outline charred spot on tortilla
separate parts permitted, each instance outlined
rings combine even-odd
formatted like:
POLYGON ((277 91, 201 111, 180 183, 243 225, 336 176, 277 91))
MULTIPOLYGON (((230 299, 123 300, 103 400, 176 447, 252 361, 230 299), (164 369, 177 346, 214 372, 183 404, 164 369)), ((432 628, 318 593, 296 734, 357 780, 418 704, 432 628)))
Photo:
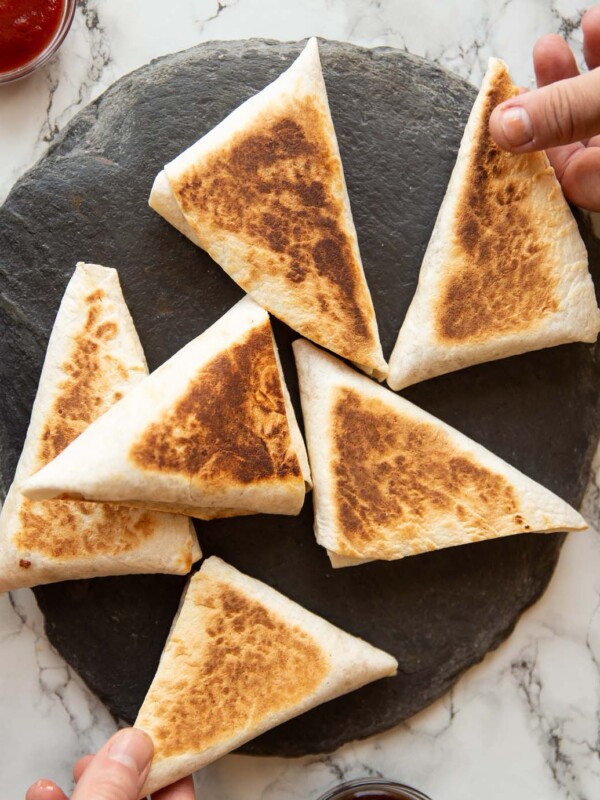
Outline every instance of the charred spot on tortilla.
POLYGON ((274 351, 269 320, 252 330, 245 339, 218 355, 201 369, 190 383, 187 393, 158 421, 150 425, 130 450, 129 457, 142 469, 183 474, 205 481, 217 482, 232 480, 247 485, 259 480, 301 477, 300 464, 291 444, 284 396, 274 351))
POLYGON ((508 334, 535 326, 545 317, 559 308, 555 295, 556 281, 548 262, 549 245, 531 213, 533 191, 530 160, 525 156, 516 156, 500 149, 490 136, 488 126, 490 115, 497 104, 519 94, 505 69, 488 90, 477 133, 477 140, 455 216, 455 237, 452 245, 454 265, 449 268, 435 312, 437 335, 441 340, 462 342, 488 339, 490 332, 508 334))

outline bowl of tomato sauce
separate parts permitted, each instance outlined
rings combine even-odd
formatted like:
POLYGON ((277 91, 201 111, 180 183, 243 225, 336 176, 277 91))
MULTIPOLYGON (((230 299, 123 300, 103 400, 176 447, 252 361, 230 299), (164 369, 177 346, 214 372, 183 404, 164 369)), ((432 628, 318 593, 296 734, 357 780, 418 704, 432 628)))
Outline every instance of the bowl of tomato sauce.
POLYGON ((72 22, 76 7, 76 0, 0 0, 0 83, 12 81, 26 76, 46 63, 56 52, 66 37, 72 22))

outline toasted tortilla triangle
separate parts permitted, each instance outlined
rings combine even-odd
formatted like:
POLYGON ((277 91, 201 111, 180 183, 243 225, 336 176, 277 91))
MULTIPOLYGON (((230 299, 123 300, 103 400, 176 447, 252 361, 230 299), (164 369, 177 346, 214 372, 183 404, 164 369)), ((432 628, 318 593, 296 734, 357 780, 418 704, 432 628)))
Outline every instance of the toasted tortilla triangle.
POLYGON ((158 667, 135 724, 151 736, 155 749, 151 770, 142 793, 144 797, 202 767, 271 728, 322 703, 396 672, 397 662, 392 656, 337 628, 257 580, 244 575, 216 557, 210 557, 190 581, 158 667))
POLYGON ((156 211, 207 252, 243 288, 264 308, 306 337, 351 360, 368 373, 382 379, 388 371, 379 340, 374 311, 362 265, 335 132, 329 108, 316 39, 311 39, 297 60, 278 79, 244 103, 217 126, 168 165, 156 178, 149 202, 156 211))
POLYGON ((282 374, 268 314, 247 296, 202 334, 183 348, 86 430, 53 461, 29 479, 22 490, 35 500, 60 496, 154 508, 206 519, 252 513, 299 514, 310 479, 307 457, 282 374))
POLYGON ((190 520, 172 515, 105 505, 64 500, 34 502, 24 497, 18 490, 23 481, 58 454, 99 416, 147 375, 146 361, 131 318, 122 295, 116 270, 95 265, 78 264, 65 292, 51 335, 25 442, 13 482, 0 515, 0 592, 18 588, 69 579, 146 572, 186 573, 200 556, 196 535, 190 520))
POLYGON ((588 266, 587 251, 545 152, 516 155, 502 151, 492 140, 487 126, 494 106, 518 94, 502 61, 492 58, 465 130, 455 166, 422 265, 417 289, 400 331, 391 359, 388 384, 396 390, 423 380, 475 364, 575 341, 594 342, 600 329, 600 315, 588 266))
POLYGON ((315 531, 318 542, 329 550, 334 567, 375 559, 392 560, 436 549, 521 533, 581 530, 588 527, 581 515, 557 496, 529 478, 480 445, 398 395, 368 379, 304 340, 299 340, 293 344, 297 364, 304 421, 314 485, 315 531))

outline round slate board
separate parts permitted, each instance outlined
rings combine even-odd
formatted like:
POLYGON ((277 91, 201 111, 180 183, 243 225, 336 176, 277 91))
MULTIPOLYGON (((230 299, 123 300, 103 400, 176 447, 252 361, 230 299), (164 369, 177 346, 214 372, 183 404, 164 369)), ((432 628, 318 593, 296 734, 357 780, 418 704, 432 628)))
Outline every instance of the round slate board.
MULTIPOLYGON (((252 41, 207 44, 157 61, 118 82, 76 117, 45 158, 17 184, 0 213, 0 295, 1 475, 5 490, 10 483, 25 433, 46 343, 60 299, 77 259, 116 267, 152 369, 221 316, 241 295, 241 291, 207 256, 146 207, 150 188, 157 170, 290 65, 301 45, 252 41)), ((299 518, 257 516, 206 523, 198 528, 205 553, 218 555, 343 628, 396 655, 399 674, 317 708, 245 745, 244 752, 290 756, 332 750, 346 741, 384 730, 428 705, 509 634, 522 611, 541 595, 554 569, 563 535, 524 535, 405 559, 334 571, 312 534, 312 503, 309 497, 299 518)), ((390 49, 365 50, 346 44, 322 42, 321 55, 364 262, 378 318, 385 355, 389 354, 415 288, 421 262, 476 90, 435 65, 390 49)), ((404 395, 477 440, 575 505, 580 503, 600 426, 599 371, 593 348, 574 344, 472 368, 412 387, 404 395)), ((132 722, 153 676, 185 579, 165 576, 134 576, 65 583, 36 589, 50 640, 116 715, 132 722)), ((299 413, 296 377, 289 344, 295 334, 274 322, 288 383, 299 413)), ((595 273, 600 270, 598 245, 584 229, 595 273)))

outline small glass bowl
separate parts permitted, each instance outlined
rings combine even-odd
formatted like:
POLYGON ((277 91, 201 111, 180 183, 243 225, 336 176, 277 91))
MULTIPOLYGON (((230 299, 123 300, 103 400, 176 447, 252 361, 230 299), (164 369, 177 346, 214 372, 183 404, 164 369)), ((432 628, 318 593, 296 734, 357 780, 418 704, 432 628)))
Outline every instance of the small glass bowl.
POLYGON ((397 798, 397 800, 432 800, 429 797, 418 790, 406 785, 389 780, 366 778, 351 781, 341 784, 329 790, 320 797, 319 800, 348 800, 346 799, 353 796, 358 792, 365 793, 369 792, 374 793, 381 792, 390 797, 397 798))
POLYGON ((30 61, 20 67, 4 72, 0 72, 0 83, 7 83, 27 76, 48 62, 60 47, 64 40, 71 26, 74 16, 77 4, 77 0, 65 0, 62 17, 60 22, 52 38, 41 52, 30 61))

